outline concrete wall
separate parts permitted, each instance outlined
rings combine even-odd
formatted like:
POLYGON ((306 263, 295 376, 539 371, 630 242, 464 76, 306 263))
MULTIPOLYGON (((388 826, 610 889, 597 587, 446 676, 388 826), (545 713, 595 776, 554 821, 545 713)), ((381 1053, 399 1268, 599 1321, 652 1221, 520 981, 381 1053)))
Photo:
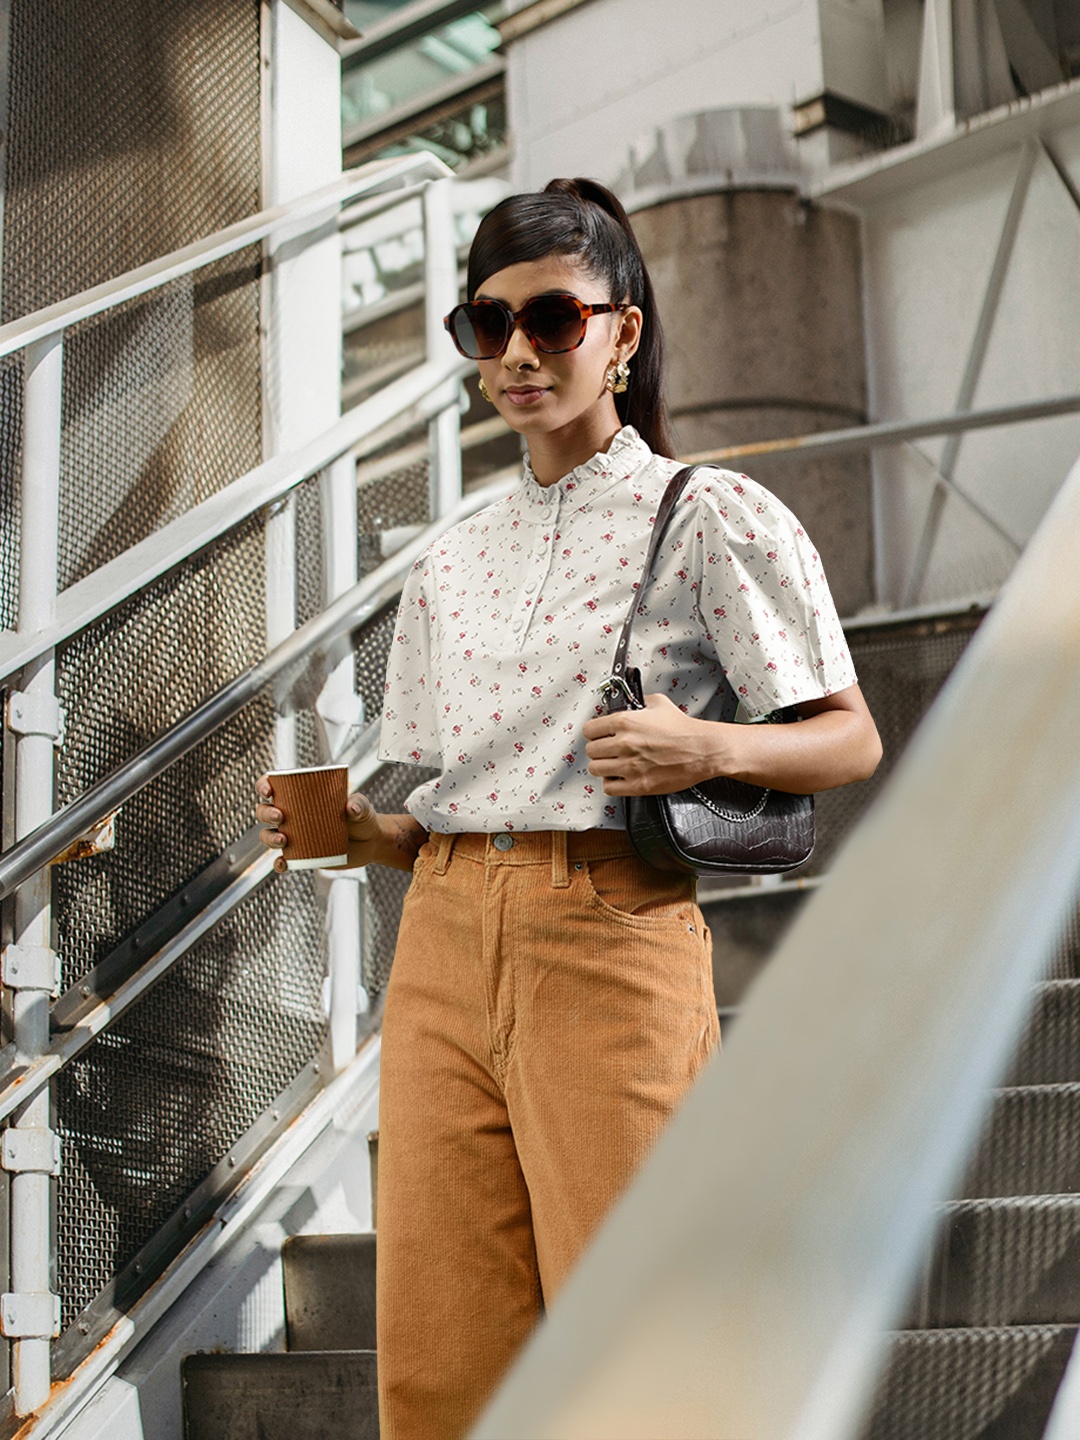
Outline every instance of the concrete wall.
POLYGON ((510 128, 514 139, 513 188, 538 188, 554 175, 586 175, 609 181, 622 167, 628 145, 653 127, 689 112, 741 105, 789 104, 821 94, 824 76, 817 0, 672 0, 660 9, 653 0, 593 0, 509 46, 507 80, 510 128))

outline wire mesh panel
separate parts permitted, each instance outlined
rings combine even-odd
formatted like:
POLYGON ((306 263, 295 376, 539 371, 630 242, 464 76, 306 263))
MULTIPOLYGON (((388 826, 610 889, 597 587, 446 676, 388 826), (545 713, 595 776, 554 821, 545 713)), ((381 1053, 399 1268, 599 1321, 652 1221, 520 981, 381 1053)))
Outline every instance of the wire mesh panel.
POLYGON ((61 1073, 56 1086, 56 1125, 64 1143, 64 1166, 59 1180, 58 1275, 65 1329, 139 1251, 199 1183, 320 1050, 326 1032, 320 993, 326 958, 325 928, 315 877, 303 874, 270 880, 191 950, 153 990, 61 1073))
POLYGON ((22 416, 22 385, 23 363, 21 354, 0 360, 0 628, 14 628, 18 618, 18 590, 20 547, 20 499, 18 482, 22 416))
MULTIPOLYGON (((9 321, 168 253, 258 210, 260 179, 259 1, 194 0, 180 7, 158 0, 118 0, 108 6, 11 0, 10 96, 4 208, 2 320, 9 321)), ((66 338, 59 584, 67 586, 260 461, 259 250, 255 248, 73 329, 66 338)), ((17 575, 17 456, 21 382, 17 364, 0 371, 0 574, 0 621, 15 619, 10 577, 17 575)))
MULTIPOLYGON (((381 998, 388 980, 395 947, 403 899, 411 881, 411 873, 378 866, 371 868, 366 889, 366 913, 364 917, 363 984, 374 1002, 381 998)), ((438 772, 428 768, 393 764, 382 767, 364 789, 379 812, 392 814, 404 812, 406 798, 415 787, 434 777, 438 772)))
POLYGON ((259 314, 260 251, 253 246, 204 270, 69 330, 65 350, 61 471, 59 585, 65 588, 257 465, 261 458, 259 314))
POLYGON ((836 849, 873 800, 982 619, 983 612, 894 625, 847 629, 847 638, 861 686, 883 743, 883 760, 872 780, 821 793, 816 800, 817 841, 812 858, 794 874, 817 874, 827 869, 836 849))
MULTIPOLYGON (((153 738, 260 657, 264 648, 264 560, 262 523, 256 517, 65 644, 57 651, 57 689, 67 713, 67 737, 57 764, 57 802, 63 806, 143 748, 153 738)), ((252 824, 253 780, 271 761, 272 717, 269 700, 255 703, 129 801, 118 818, 114 851, 57 867, 54 873, 54 912, 65 987, 74 983, 252 824)))

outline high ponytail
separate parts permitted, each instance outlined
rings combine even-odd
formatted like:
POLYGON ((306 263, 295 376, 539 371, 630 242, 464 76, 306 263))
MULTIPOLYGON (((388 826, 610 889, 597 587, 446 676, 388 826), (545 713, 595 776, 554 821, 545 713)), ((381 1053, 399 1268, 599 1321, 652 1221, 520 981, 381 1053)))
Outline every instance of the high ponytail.
POLYGON ((664 392, 665 367, 663 335, 652 285, 627 214, 614 194, 596 181, 581 179, 552 179, 543 191, 513 195, 500 202, 482 220, 470 249, 466 292, 471 300, 485 281, 505 267, 555 254, 578 258, 593 277, 607 285, 611 302, 626 302, 641 308, 643 320, 639 347, 631 362, 628 390, 614 397, 619 420, 634 427, 654 452, 670 457, 675 448, 664 392))

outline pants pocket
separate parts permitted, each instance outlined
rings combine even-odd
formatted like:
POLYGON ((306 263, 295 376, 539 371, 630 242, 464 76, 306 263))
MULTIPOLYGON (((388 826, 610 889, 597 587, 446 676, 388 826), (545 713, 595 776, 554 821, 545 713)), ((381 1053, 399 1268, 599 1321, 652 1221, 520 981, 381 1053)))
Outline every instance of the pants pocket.
POLYGON ((582 862, 582 877, 591 905, 634 927, 652 926, 687 929, 700 923, 695 904, 695 882, 692 876, 665 873, 653 869, 631 855, 582 862))

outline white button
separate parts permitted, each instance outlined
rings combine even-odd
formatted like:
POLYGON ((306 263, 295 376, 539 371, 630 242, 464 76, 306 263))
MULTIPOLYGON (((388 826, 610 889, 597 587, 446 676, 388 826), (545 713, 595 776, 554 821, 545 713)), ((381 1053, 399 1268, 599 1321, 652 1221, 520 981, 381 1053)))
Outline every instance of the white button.
POLYGON ((524 586, 526 593, 531 594, 535 591, 537 587, 535 581, 530 581, 524 586))
POLYGON ((524 624, 523 620, 519 619, 514 622, 513 627, 512 627, 515 633, 519 633, 522 629, 524 624))

